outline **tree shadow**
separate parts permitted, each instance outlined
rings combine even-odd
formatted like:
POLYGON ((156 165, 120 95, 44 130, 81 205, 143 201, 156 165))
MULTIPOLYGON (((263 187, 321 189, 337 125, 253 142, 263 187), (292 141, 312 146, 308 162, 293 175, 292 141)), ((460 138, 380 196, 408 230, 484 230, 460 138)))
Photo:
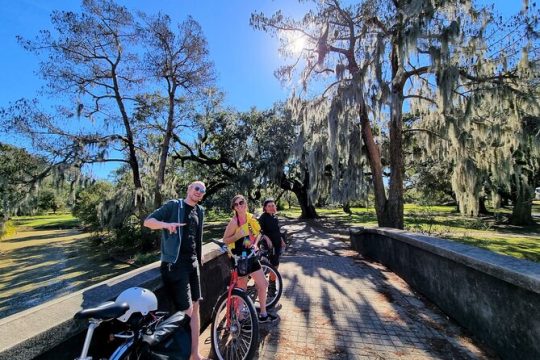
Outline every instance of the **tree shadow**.
POLYGON ((0 269, 2 274, 0 278, 0 318, 13 314, 74 291, 82 289, 103 280, 130 270, 129 266, 111 260, 108 254, 104 254, 96 250, 90 238, 70 238, 72 231, 67 231, 53 235, 40 235, 24 236, 18 239, 9 239, 13 243, 18 243, 22 246, 5 251, 0 257, 0 269))
POLYGON ((453 322, 447 320, 445 315, 419 295, 412 292, 405 282, 381 265, 368 261, 351 249, 346 244, 331 238, 321 230, 300 224, 288 233, 293 239, 293 244, 282 257, 282 264, 288 264, 287 271, 282 271, 285 286, 283 297, 294 305, 283 316, 295 317, 293 324, 282 321, 274 327, 261 331, 261 340, 265 358, 285 359, 300 356, 307 358, 349 359, 364 356, 369 358, 430 357, 445 359, 471 359, 479 356, 465 345, 467 334, 453 322))

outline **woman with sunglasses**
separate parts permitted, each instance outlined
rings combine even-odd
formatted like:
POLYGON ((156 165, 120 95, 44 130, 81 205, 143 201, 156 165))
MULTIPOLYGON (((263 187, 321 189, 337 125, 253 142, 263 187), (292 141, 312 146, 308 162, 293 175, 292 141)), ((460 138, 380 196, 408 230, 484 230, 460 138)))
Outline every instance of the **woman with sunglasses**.
MULTIPOLYGON (((274 315, 267 313, 266 306, 266 302, 268 283, 257 258, 252 253, 258 237, 260 236, 260 226, 256 219, 252 214, 248 212, 248 207, 246 199, 241 195, 236 195, 231 202, 231 209, 234 211, 234 215, 227 225, 224 233, 223 240, 229 247, 234 255, 239 256, 245 255, 250 256, 251 255, 247 272, 254 280, 257 288, 260 307, 259 322, 262 323, 271 322, 277 319, 274 315)), ((247 287, 247 276, 239 278, 238 285, 244 289, 247 287)))

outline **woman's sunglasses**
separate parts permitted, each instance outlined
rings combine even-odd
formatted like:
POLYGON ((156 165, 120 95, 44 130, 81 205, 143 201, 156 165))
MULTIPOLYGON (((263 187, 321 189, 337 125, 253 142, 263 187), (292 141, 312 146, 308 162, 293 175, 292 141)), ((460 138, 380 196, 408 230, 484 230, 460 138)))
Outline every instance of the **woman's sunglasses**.
POLYGON ((243 200, 238 201, 240 202, 235 202, 234 205, 234 207, 241 206, 245 204, 245 201, 243 200))
POLYGON ((194 186, 194 190, 199 192, 203 194, 207 191, 206 190, 204 187, 197 186, 194 186))

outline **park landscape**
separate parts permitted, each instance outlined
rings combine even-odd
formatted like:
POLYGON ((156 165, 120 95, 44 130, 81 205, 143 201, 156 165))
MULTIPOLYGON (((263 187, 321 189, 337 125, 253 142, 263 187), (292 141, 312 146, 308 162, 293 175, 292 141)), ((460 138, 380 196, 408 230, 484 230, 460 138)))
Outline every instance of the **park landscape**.
POLYGON ((206 182, 207 190, 203 204, 207 212, 204 239, 221 238, 230 213, 229 200, 237 193, 245 194, 252 211, 260 214, 263 199, 275 198, 281 219, 288 223, 307 223, 347 243, 352 226, 395 228, 467 244, 526 261, 540 263, 540 86, 539 10, 535 2, 523 1, 509 9, 504 1, 424 1, 378 0, 350 1, 276 2, 251 11, 242 21, 272 46, 278 65, 267 69, 261 64, 258 71, 276 75, 275 82, 286 90, 286 94, 241 108, 231 104, 231 93, 251 94, 259 91, 245 87, 235 90, 223 85, 222 55, 213 53, 213 27, 189 14, 170 13, 113 0, 83 0, 78 8, 50 10, 46 26, 33 34, 17 35, 17 46, 37 62, 40 91, 0 103, 0 292, 0 318, 158 260, 160 237, 141 226, 147 214, 167 200, 182 197, 193 178, 206 182), (96 164, 113 165, 105 176, 96 174, 96 164))

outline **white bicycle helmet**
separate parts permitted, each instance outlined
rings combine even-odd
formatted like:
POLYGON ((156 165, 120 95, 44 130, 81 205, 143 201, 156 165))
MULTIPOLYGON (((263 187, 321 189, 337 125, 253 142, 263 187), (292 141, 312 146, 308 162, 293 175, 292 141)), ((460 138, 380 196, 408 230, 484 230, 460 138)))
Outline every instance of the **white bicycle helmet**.
POLYGON ((143 315, 147 315, 149 311, 157 310, 158 303, 155 294, 150 290, 138 287, 133 287, 125 290, 116 298, 115 302, 119 304, 126 303, 129 305, 129 310, 123 315, 117 318, 119 321, 126 322, 134 312, 135 313, 139 312, 143 315))

